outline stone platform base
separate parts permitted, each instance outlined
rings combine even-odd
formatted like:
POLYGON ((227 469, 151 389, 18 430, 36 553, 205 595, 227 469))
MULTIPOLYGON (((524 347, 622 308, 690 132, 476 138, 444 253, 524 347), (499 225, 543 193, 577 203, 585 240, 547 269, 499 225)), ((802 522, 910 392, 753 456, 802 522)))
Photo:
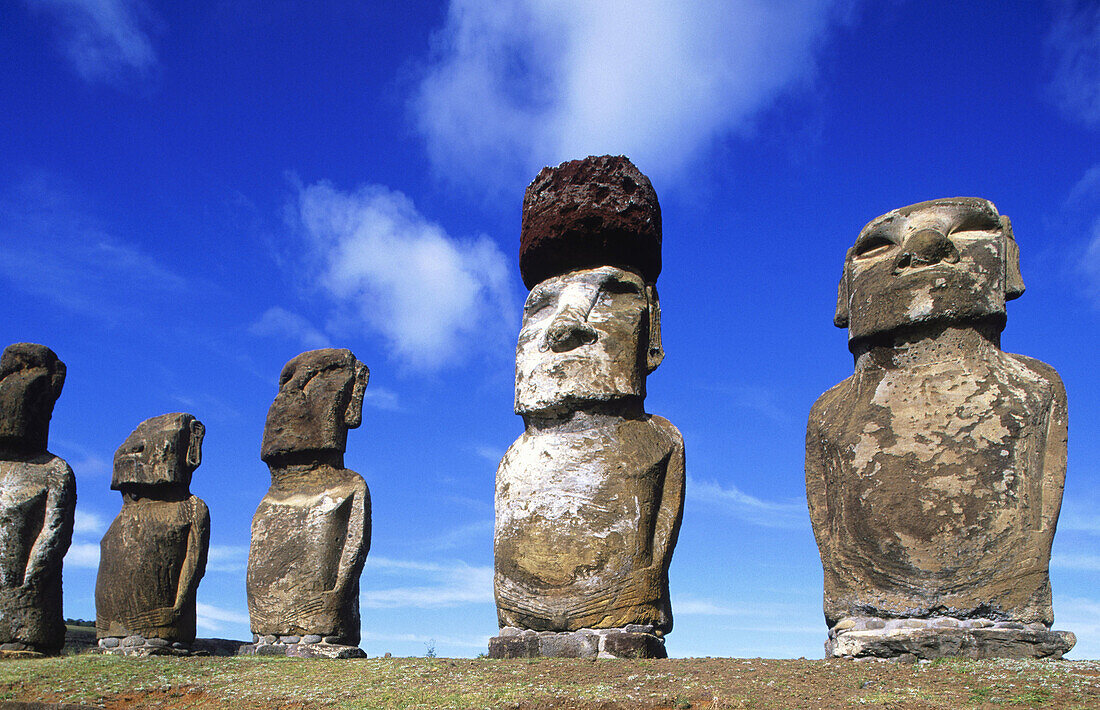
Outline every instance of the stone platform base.
POLYGON ((912 619, 883 619, 864 617, 851 617, 841 621, 830 630, 825 646, 827 658, 915 660, 954 657, 977 659, 1005 658, 1018 659, 1060 658, 1076 644, 1076 636, 1071 632, 1051 630, 1042 623, 1028 624, 980 619, 957 620, 952 618, 912 619))
POLYGON ((572 632, 533 631, 510 627, 501 628, 500 636, 489 638, 489 658, 524 658, 547 657, 582 658, 667 658, 663 637, 655 635, 653 626, 643 625, 628 625, 622 628, 608 629, 583 629, 572 632))
POLYGON ((146 638, 136 635, 125 637, 110 637, 100 638, 96 647, 89 649, 87 653, 138 657, 157 656, 186 656, 193 655, 189 645, 177 642, 173 643, 161 638, 146 638))
POLYGON ((239 655, 282 656, 301 658, 327 658, 336 659, 365 658, 367 654, 358 647, 339 643, 339 639, 317 635, 294 636, 254 635, 252 644, 240 646, 239 655))

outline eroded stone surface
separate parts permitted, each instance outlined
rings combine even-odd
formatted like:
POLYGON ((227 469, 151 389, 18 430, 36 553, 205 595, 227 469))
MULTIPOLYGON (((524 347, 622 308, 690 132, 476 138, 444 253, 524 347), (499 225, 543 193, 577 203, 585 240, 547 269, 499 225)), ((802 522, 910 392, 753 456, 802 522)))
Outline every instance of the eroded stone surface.
MULTIPOLYGON (((665 419, 644 412, 645 378, 663 359, 657 291, 641 267, 623 268, 614 248, 606 247, 596 226, 591 233, 577 239, 591 239, 595 264, 585 269, 569 261, 566 273, 545 272, 527 299, 516 354, 515 412, 524 418, 525 432, 507 451, 498 469, 496 485, 495 590, 500 626, 551 632, 620 628, 630 624, 649 625, 663 634, 673 627, 667 575, 683 512, 684 450, 681 434, 665 419)), ((528 192, 553 197, 561 187, 561 204, 536 202, 540 214, 621 210, 621 205, 602 191, 601 169, 593 169, 594 183, 585 183, 591 174, 569 163, 542 172, 528 192)), ((497 645, 502 656, 529 653, 529 644, 503 635, 497 645)), ((614 222, 638 231, 653 227, 645 222, 614 222)), ((654 195, 650 215, 659 214, 654 195)), ((571 249, 566 239, 557 248, 571 249)))
POLYGON ((503 627, 499 636, 489 639, 489 658, 525 658, 548 657, 593 659, 598 658, 666 658, 667 654, 662 637, 655 634, 652 626, 630 625, 622 628, 596 629, 587 628, 571 632, 537 631, 515 627, 503 627))
POLYGON ((262 637, 319 635, 332 645, 356 646, 360 638, 359 579, 370 544, 370 495, 363 478, 343 465, 347 430, 359 426, 369 371, 346 349, 327 349, 304 352, 286 364, 280 378, 280 390, 267 415, 261 458, 270 466, 272 484, 254 515, 247 578, 248 603, 253 633, 262 637))
POLYGON ((160 647, 172 642, 191 644, 196 636, 196 592, 206 568, 211 519, 206 504, 188 490, 193 473, 201 462, 201 444, 206 429, 192 414, 170 413, 141 422, 115 453, 112 489, 121 491, 124 505, 101 541, 100 562, 96 585, 96 633, 104 649, 108 638, 124 639, 128 637, 143 638, 143 646, 160 647))
POLYGON ((826 657, 868 658, 897 658, 910 655, 917 659, 930 659, 953 656, 977 659, 996 658, 1042 658, 1059 659, 1077 642, 1073 633, 1062 631, 1052 631, 1041 623, 998 622, 988 619, 957 620, 949 617, 929 619, 895 619, 885 623, 881 619, 865 618, 849 618, 833 627, 825 644, 826 657))
POLYGON ((47 346, 21 342, 7 347, 0 358, 0 644, 16 644, 20 648, 11 653, 57 653, 64 644, 65 630, 62 612, 62 563, 71 541, 76 500, 75 478, 67 462, 47 452, 49 424, 55 402, 61 392, 66 374, 65 366, 47 346))
POLYGON ((810 512, 825 571, 824 611, 830 627, 848 617, 989 619, 1048 625, 1053 621, 1048 566, 1065 476, 1067 427, 1065 390, 1054 369, 1036 360, 1000 351, 1000 334, 1005 322, 1005 301, 1023 293, 1017 249, 1008 221, 987 200, 958 198, 917 204, 882 216, 866 226, 847 256, 838 299, 836 324, 849 327, 849 346, 855 356, 855 374, 824 394, 811 409, 806 442, 806 479, 810 512))

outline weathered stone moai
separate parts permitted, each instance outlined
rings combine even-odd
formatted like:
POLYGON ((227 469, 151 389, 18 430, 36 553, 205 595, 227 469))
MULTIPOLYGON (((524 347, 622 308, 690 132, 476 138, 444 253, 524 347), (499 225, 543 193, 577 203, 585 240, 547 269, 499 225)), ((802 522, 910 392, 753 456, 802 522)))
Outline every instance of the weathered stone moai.
POLYGON ((205 431, 203 424, 189 413, 170 413, 143 421, 115 452, 111 489, 121 491, 124 505, 101 541, 101 553, 95 591, 97 643, 101 651, 122 655, 186 655, 196 637, 196 592, 206 568, 210 529, 209 510, 203 501, 189 492, 192 475, 201 462, 201 446, 205 431))
POLYGON ((254 644, 245 648, 248 653, 310 657, 355 657, 364 655, 360 649, 359 580, 370 545, 371 507, 368 487, 360 475, 344 467, 347 431, 361 424, 363 398, 369 375, 368 368, 347 349, 323 349, 302 353, 288 362, 281 373, 279 391, 268 413, 260 456, 269 466, 272 484, 254 515, 247 578, 247 592, 254 644))
POLYGON ((490 641, 489 656, 665 657, 663 636, 673 628, 667 574, 682 517, 685 475, 683 438, 671 422, 643 411, 647 376, 663 359, 656 280, 661 268, 661 218, 658 200, 649 180, 625 157, 604 156, 569 162, 542 170, 525 193, 519 268, 529 289, 516 351, 515 412, 523 417, 525 430, 504 455, 496 476, 495 593, 501 634, 490 641))
POLYGON ((0 648, 1 652, 57 653, 64 645, 65 629, 62 611, 62 562, 71 542, 76 501, 75 476, 65 461, 47 452, 49 425, 55 403, 62 390, 67 369, 52 350, 39 344, 21 343, 8 346, 0 357, 0 648))
POLYGON ((842 657, 1061 657, 1076 641, 1071 633, 1054 631, 1048 568, 1066 470, 1067 416, 1065 389, 1053 368, 1033 358, 1002 352, 999 339, 1006 322, 1005 302, 1024 293, 1017 247, 1009 222, 988 200, 956 197, 921 203, 887 213, 867 225, 847 253, 834 323, 847 329, 856 372, 821 396, 810 412, 806 443, 806 481, 810 513, 824 568, 824 613, 830 629, 826 655, 842 657))

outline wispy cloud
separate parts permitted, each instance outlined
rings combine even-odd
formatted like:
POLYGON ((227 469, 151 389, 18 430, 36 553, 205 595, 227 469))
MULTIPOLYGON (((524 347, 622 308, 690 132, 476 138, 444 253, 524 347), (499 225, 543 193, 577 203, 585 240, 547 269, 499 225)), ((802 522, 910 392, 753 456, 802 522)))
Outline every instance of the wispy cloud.
POLYGON ((105 528, 104 520, 99 514, 79 509, 78 508, 75 512, 74 530, 74 534, 97 534, 102 533, 105 528))
POLYGON ((296 342, 309 350, 331 347, 331 340, 302 316, 277 306, 267 309, 260 318, 249 327, 249 332, 254 335, 282 337, 296 342))
POLYGON ((344 315, 355 325, 381 334, 388 342, 393 356, 415 370, 437 370, 478 347, 493 347, 511 340, 516 310, 510 283, 509 262, 491 239, 484 236, 469 240, 456 239, 419 213, 408 196, 379 185, 362 186, 353 192, 342 192, 326 181, 300 188, 294 215, 319 268, 317 283, 344 311, 344 315))
POLYGON ((397 608, 401 607, 424 608, 448 607, 476 603, 493 603, 493 568, 488 566, 472 566, 460 561, 445 564, 414 561, 397 560, 381 557, 371 556, 367 559, 366 568, 376 573, 372 578, 376 580, 382 577, 410 577, 413 584, 380 589, 364 589, 361 595, 362 606, 370 608, 397 608))
POLYGON ((402 634, 392 634, 363 631, 362 636, 363 642, 407 642, 422 643, 426 645, 446 647, 450 646, 462 648, 477 648, 483 650, 488 646, 489 635, 473 636, 462 636, 430 635, 408 633, 402 634))
POLYGON ((224 609, 204 603, 198 602, 196 606, 196 626, 209 631, 219 632, 224 630, 227 624, 248 626, 250 622, 247 613, 224 609))
POLYGON ((153 17, 147 6, 140 0, 24 0, 31 8, 49 12, 61 25, 62 49, 79 75, 87 81, 115 80, 126 72, 145 72, 158 61, 148 33, 148 26, 153 23, 153 17))
POLYGON ((70 195, 54 186, 50 179, 39 175, 0 194, 0 277, 24 292, 47 299, 60 306, 87 315, 114 319, 134 311, 152 297, 183 293, 190 285, 187 280, 161 265, 159 261, 136 246, 112 235, 81 209, 70 195))
POLYGON ((98 543, 73 543, 70 547, 64 559, 64 565, 67 567, 72 567, 92 569, 98 569, 100 553, 100 547, 98 543))
POLYGON ((1050 564, 1052 567, 1085 571, 1100 571, 1100 555, 1080 554, 1059 554, 1057 553, 1052 556, 1050 564))
POLYGON ((815 51, 850 0, 804 0, 774 4, 765 0, 670 2, 663 0, 567 0, 551 3, 535 0, 451 0, 445 25, 434 38, 434 54, 411 107, 436 169, 456 182, 491 188, 512 187, 530 180, 540 166, 591 154, 624 153, 661 183, 679 174, 712 141, 750 127, 753 117, 787 88, 813 77, 815 51))
POLYGON ((1087 125, 1093 126, 1100 125, 1100 5, 1089 2, 1056 2, 1056 14, 1045 41, 1047 51, 1052 61, 1054 71, 1048 88, 1052 98, 1066 115, 1087 125))
POLYGON ((805 502, 800 500, 781 502, 767 501, 745 493, 732 484, 724 486, 712 481, 702 481, 689 477, 687 484, 687 494, 689 499, 715 506, 745 522, 765 527, 794 529, 808 526, 808 514, 805 502))
POLYGON ((364 395, 364 406, 370 407, 382 411, 401 411, 400 399, 396 392, 382 386, 371 384, 368 388, 364 395))
POLYGON ((207 572, 215 572, 234 573, 243 571, 246 567, 249 550, 248 546, 242 545, 210 545, 208 551, 207 572))
POLYGON ((485 445, 475 445, 472 450, 477 456, 498 465, 505 452, 503 448, 485 445))

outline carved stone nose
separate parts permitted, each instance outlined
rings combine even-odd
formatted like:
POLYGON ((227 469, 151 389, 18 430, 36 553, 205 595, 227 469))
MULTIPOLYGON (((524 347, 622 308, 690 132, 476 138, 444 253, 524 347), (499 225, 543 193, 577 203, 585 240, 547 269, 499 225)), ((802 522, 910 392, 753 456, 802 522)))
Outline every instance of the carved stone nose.
POLYGON ((595 330, 582 320, 571 314, 566 313, 558 316, 550 325, 546 333, 546 342, 550 349, 556 352, 564 352, 595 342, 597 338, 595 330))
POLYGON ((953 242, 940 231, 933 229, 922 229, 910 235, 905 241, 903 247, 903 252, 900 256, 896 268, 898 270, 911 267, 917 267, 931 265, 942 262, 955 263, 959 261, 959 254, 953 242))

